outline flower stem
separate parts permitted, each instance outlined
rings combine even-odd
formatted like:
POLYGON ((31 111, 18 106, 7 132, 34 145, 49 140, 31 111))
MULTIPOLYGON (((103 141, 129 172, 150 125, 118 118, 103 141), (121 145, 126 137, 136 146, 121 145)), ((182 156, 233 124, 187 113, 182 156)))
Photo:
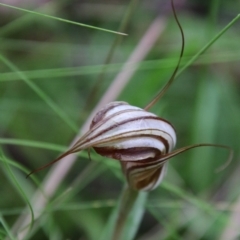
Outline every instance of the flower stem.
POLYGON ((125 186, 122 193, 120 200, 119 208, 118 209, 116 222, 113 233, 112 238, 112 240, 120 240, 124 229, 124 227, 127 221, 127 219, 130 213, 139 194, 139 192, 130 188, 131 187, 125 186))

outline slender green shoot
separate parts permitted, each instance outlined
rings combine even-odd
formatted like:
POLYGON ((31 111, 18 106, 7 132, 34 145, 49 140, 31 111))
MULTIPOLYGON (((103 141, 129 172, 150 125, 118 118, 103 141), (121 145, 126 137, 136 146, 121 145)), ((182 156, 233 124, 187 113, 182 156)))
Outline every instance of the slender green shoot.
MULTIPOLYGON (((36 79, 51 78, 54 80, 59 81, 59 78, 62 78, 72 76, 93 75, 101 73, 101 72, 105 65, 96 65, 94 66, 89 66, 73 67, 63 68, 43 69, 35 70, 21 71, 27 78, 31 78, 31 80, 36 79)), ((240 51, 232 53, 228 52, 217 53, 213 55, 211 54, 206 54, 199 56, 197 60, 191 65, 206 65, 218 63, 228 63, 238 61, 240 60, 240 51)), ((157 70, 171 69, 175 66, 176 58, 169 58, 171 59, 150 60, 142 61, 139 65, 139 71, 150 70, 157 70)), ((11 81, 20 81, 18 72, 6 72, 1 74, 0 82, 11 81)), ((117 63, 113 64, 108 64, 108 66, 104 71, 108 73, 117 72, 123 67, 123 63, 117 63)), ((183 57, 181 65, 184 65, 189 61, 193 59, 189 57, 183 57)), ((131 63, 127 66, 131 67, 135 67, 137 63, 131 63)), ((79 79, 80 82, 83 79, 79 79)))
POLYGON ((67 147, 65 146, 55 144, 46 142, 35 141, 31 140, 19 139, 1 138, 0 139, 0 144, 16 145, 19 146, 34 147, 42 149, 57 151, 62 152, 62 151, 66 151, 67 147))
POLYGON ((78 132, 78 127, 68 116, 50 97, 33 82, 22 73, 13 63, 4 56, 1 53, 0 55, 0 60, 10 68, 13 72, 17 73, 20 78, 40 97, 61 119, 75 132, 78 132))
MULTIPOLYGON (((12 166, 20 170, 21 171, 26 174, 29 173, 29 169, 26 168, 21 165, 20 164, 5 157, 4 159, 2 158, 0 158, 0 161, 4 163, 8 162, 7 163, 7 164, 12 166)), ((42 190, 41 185, 38 179, 34 176, 32 176, 32 178, 37 187, 42 191, 42 192, 44 196, 44 191, 42 190)))
POLYGON ((127 34, 119 32, 106 29, 93 26, 81 23, 80 23, 57 17, 45 14, 34 11, 29 10, 21 8, 6 4, 0 3, 1 6, 11 8, 17 10, 18 10, 32 14, 39 15, 39 16, 48 18, 59 21, 63 22, 80 26, 93 29, 116 34, 123 35, 125 35, 126 37, 127 34))
POLYGON ((2 151, 2 149, 0 149, 0 155, 2 159, 3 159, 9 174, 11 180, 18 191, 28 206, 30 211, 31 216, 30 229, 32 229, 34 222, 34 212, 30 202, 27 196, 22 188, 19 183, 11 169, 11 168, 8 163, 8 162, 5 157, 2 151))
MULTIPOLYGON (((115 51, 120 43, 121 43, 122 37, 123 36, 117 35, 114 40, 110 48, 107 56, 104 62, 104 64, 102 69, 90 93, 89 92, 89 96, 86 101, 85 105, 85 109, 89 108, 89 104, 91 106, 94 101, 96 98, 97 94, 101 88, 103 80, 104 80, 106 72, 110 62, 111 62, 114 55, 115 51)), ((125 30, 128 25, 130 19, 132 15, 138 0, 131 0, 123 17, 119 27, 119 31, 121 32, 125 31, 125 30)))
POLYGON ((13 235, 11 231, 3 217, 0 215, 0 222, 5 230, 6 232, 8 237, 12 240, 17 240, 13 235))
POLYGON ((201 55, 211 47, 226 31, 234 24, 240 19, 240 14, 238 14, 235 18, 224 27, 220 32, 201 49, 179 70, 176 76, 179 76, 182 72, 196 61, 199 57, 201 55))

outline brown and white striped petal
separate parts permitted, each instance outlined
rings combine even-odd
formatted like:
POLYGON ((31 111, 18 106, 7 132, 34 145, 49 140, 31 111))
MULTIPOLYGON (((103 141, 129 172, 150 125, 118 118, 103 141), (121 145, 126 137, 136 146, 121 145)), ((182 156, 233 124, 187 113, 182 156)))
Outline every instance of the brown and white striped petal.
POLYGON ((176 134, 171 124, 165 120, 160 118, 153 114, 139 108, 131 106, 124 102, 114 102, 109 104, 98 113, 94 118, 90 128, 91 132, 83 141, 79 142, 81 146, 86 143, 86 144, 91 142, 91 146, 101 155, 124 161, 138 161, 145 162, 149 160, 158 159, 163 154, 169 153, 172 150, 176 143, 176 134))
POLYGON ((161 157, 172 151, 176 143, 176 134, 171 124, 165 120, 155 115, 137 107, 134 107, 124 102, 112 102, 104 107, 93 119, 90 129, 91 132, 82 141, 78 142, 79 146, 88 142, 90 142, 97 153, 104 156, 116 159, 121 161, 122 167, 130 186, 134 189, 148 191, 157 187, 160 183, 164 175, 165 169, 164 162, 166 161, 161 162, 161 157))
POLYGON ((38 171, 58 161, 69 154, 80 151, 84 149, 94 148, 97 153, 103 156, 119 160, 122 164, 123 171, 127 178, 129 185, 133 188, 140 190, 150 190, 158 185, 163 175, 163 164, 166 160, 161 161, 161 158, 172 151, 176 143, 176 136, 175 131, 171 124, 165 120, 140 108, 132 106, 124 102, 111 102, 98 112, 93 119, 88 132, 81 137, 74 145, 73 147, 50 163, 36 170, 38 171))
POLYGON ((121 164, 129 185, 130 186, 135 190, 148 191, 155 189, 161 182, 165 174, 167 165, 163 162, 164 163, 156 163, 154 162, 149 164, 145 163, 144 164, 135 162, 122 162, 121 164))

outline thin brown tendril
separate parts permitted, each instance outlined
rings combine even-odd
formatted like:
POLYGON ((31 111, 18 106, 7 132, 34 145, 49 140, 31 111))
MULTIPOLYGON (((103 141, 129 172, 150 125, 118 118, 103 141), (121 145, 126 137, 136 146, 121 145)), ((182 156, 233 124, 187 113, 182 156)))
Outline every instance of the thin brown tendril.
POLYGON ((47 164, 43 166, 32 171, 28 174, 27 174, 26 178, 27 178, 34 173, 38 172, 50 166, 59 161, 66 156, 72 153, 72 151, 70 150, 64 153, 54 160, 47 164))
POLYGON ((174 17, 176 21, 181 33, 182 43, 181 50, 178 62, 176 67, 172 75, 169 80, 166 84, 160 91, 150 102, 144 109, 147 111, 162 97, 171 85, 174 80, 180 64, 184 51, 185 42, 183 30, 179 21, 177 17, 177 16, 173 2, 173 0, 171 0, 171 6, 173 11, 174 17))
POLYGON ((233 156, 233 149, 231 147, 224 145, 214 144, 202 143, 200 144, 196 144, 184 147, 183 147, 172 152, 168 154, 167 154, 157 161, 158 162, 164 162, 169 159, 179 154, 189 150, 193 148, 202 147, 212 147, 223 148, 229 150, 229 155, 226 162, 221 166, 214 171, 219 172, 223 170, 231 163, 233 156))
POLYGON ((91 148, 89 148, 87 149, 89 160, 92 161, 91 156, 91 148))

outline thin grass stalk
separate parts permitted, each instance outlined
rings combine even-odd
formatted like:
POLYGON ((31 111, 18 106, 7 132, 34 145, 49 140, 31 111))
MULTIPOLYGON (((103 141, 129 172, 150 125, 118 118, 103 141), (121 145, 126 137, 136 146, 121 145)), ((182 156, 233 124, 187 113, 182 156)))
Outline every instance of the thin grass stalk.
MULTIPOLYGON (((87 98, 86 103, 84 109, 89 109, 89 105, 91 108, 92 103, 94 103, 96 99, 97 94, 99 91, 101 87, 103 81, 105 77, 106 72, 109 66, 107 65, 111 62, 114 55, 114 53, 118 45, 120 45, 120 44, 122 40, 122 36, 117 34, 111 46, 107 56, 104 62, 104 64, 100 73, 98 76, 96 81, 92 89, 87 98)), ((130 18, 132 15, 138 0, 131 0, 125 13, 119 27, 118 31, 120 32, 124 32, 126 29, 128 25, 130 18)))
MULTIPOLYGON (((124 88, 130 80, 132 76, 136 71, 137 67, 129 68, 129 63, 134 62, 134 63, 142 61, 151 49, 158 38, 164 30, 166 25, 164 19, 156 18, 152 23, 135 49, 123 67, 122 72, 119 73, 114 80, 88 118, 70 145, 70 147, 74 144, 82 133, 87 131, 91 122, 93 117, 99 109, 109 102, 114 101, 119 95, 124 88)), ((31 202, 32 202, 33 209, 36 209, 40 211, 35 212, 35 217, 37 218, 41 215, 43 207, 44 208, 48 202, 48 201, 54 194, 66 175, 70 170, 76 160, 76 155, 72 154, 66 157, 63 161, 51 168, 49 172, 45 178, 43 182, 43 188, 48 199, 44 197, 41 192, 37 190, 31 202)), ((22 214, 15 223, 13 227, 13 232, 17 233, 24 227, 29 223, 30 217, 29 215, 22 214)), ((24 239, 28 232, 25 230, 18 234, 18 240, 24 239)))
MULTIPOLYGON (((181 222, 177 222, 176 214, 175 211, 172 211, 170 215, 167 219, 164 216, 164 214, 157 214, 159 213, 155 209, 148 207, 148 210, 151 214, 160 224, 157 236, 158 236, 158 239, 164 239, 179 240, 183 240, 183 239, 178 232, 178 229, 183 228, 185 224, 186 225, 188 220, 186 217, 182 219, 182 221, 181 222), (176 219, 176 223, 174 224, 168 219, 176 219)), ((151 237, 147 235, 146 237, 142 237, 141 240, 145 240, 151 238, 151 237)))
POLYGON ((30 225, 30 229, 32 229, 34 221, 34 212, 27 196, 25 192, 20 185, 17 179, 12 171, 12 170, 8 162, 3 153, 1 147, 0 150, 0 156, 3 160, 9 174, 9 178, 10 178, 14 186, 21 196, 28 206, 30 211, 31 219, 30 225))
POLYGON ((214 30, 214 27, 216 27, 217 20, 219 9, 220 4, 220 0, 211 0, 209 15, 209 24, 210 22, 209 26, 208 24, 209 32, 214 30))
MULTIPOLYGON (((9 23, 3 26, 1 26, 0 32, 0 36, 2 37, 6 37, 7 35, 16 32, 14 31, 19 31, 25 24, 30 22, 30 23, 34 22, 33 19, 35 20, 36 16, 35 18, 36 15, 25 14, 13 20, 9 23)), ((58 4, 52 2, 52 1, 42 5, 42 6, 36 9, 35 10, 39 12, 44 12, 48 11, 48 14, 52 14, 58 11, 59 9, 59 1, 58 4)))
MULTIPOLYGON (((67 68, 63 68, 47 69, 37 70, 21 71, 24 75, 32 80, 34 79, 51 78, 62 78, 72 76, 78 76, 91 75, 98 74, 104 66, 102 65, 96 65, 92 66, 87 66, 67 68)), ((200 56, 196 62, 191 65, 193 66, 197 66, 221 63, 228 63, 235 62, 240 60, 240 52, 236 51, 232 53, 226 51, 226 52, 211 54, 212 53, 205 54, 200 56)), ((153 70, 170 69, 174 68, 177 58, 172 58, 170 59, 150 60, 142 61, 139 65, 139 70, 143 71, 144 70, 153 70)), ((13 72, 4 72, 6 73, 1 73, 1 77, 0 82, 9 81, 22 81, 17 73, 13 72)), ((123 64, 121 63, 117 63, 115 64, 109 64, 109 65, 106 71, 108 72, 118 72, 122 68, 123 64)), ((181 63, 182 61, 181 67, 192 58, 189 57, 183 57, 181 63)), ((134 63, 130 63, 128 67, 135 65, 134 63)))
MULTIPOLYGON (((217 88, 215 88, 214 82, 208 80, 214 78, 208 65, 201 67, 201 71, 197 74, 199 83, 198 84, 195 100, 195 109, 193 113, 193 117, 191 133, 191 142, 195 142, 203 140, 207 142, 214 142, 216 135, 216 123, 218 119, 220 108, 219 110, 219 105, 220 93, 217 88), (211 114, 209 114, 209 109, 211 109, 211 114), (203 128, 206 131, 202 131, 203 128)), ((213 170, 211 165, 209 165, 208 161, 201 161, 202 158, 209 159, 213 156, 214 150, 213 148, 208 148, 200 156, 197 152, 193 151, 190 155, 190 159, 195 159, 189 163, 187 175, 191 181, 191 186, 195 186, 196 190, 200 191, 206 188, 207 184, 211 181, 212 177, 212 172, 213 170), (199 170, 205 169, 206 178, 202 178, 202 175, 197 174, 199 170)), ((215 35, 214 31, 216 28, 216 24, 218 5, 218 0, 211 0, 208 12, 208 19, 206 29, 206 35, 207 39, 211 39, 215 35)))
POLYGON ((34 141, 30 140, 19 139, 5 138, 0 138, 0 144, 14 145, 30 147, 34 147, 43 149, 47 150, 46 149, 50 150, 57 151, 61 152, 66 150, 66 147, 61 145, 54 144, 45 142, 34 141))
POLYGON ((231 210, 232 208, 233 210, 229 218, 229 219, 228 223, 223 231, 223 232, 220 237, 219 240, 227 240, 225 239, 232 240, 239 239, 240 233, 239 225, 240 221, 240 195, 235 202, 230 206, 231 210))
POLYGON ((77 132, 77 128, 78 129, 76 125, 68 116, 52 99, 40 88, 33 82, 22 73, 15 65, 2 54, 0 52, 0 60, 14 72, 16 72, 19 76, 35 93, 52 109, 74 132, 77 132))
POLYGON ((198 53, 197 53, 180 69, 176 75, 177 78, 182 72, 196 61, 199 57, 201 55, 209 49, 224 33, 234 24, 240 19, 240 14, 239 14, 229 23, 215 36, 202 48, 200 49, 198 53))
POLYGON ((116 223, 113 231, 112 240, 121 240, 122 238, 123 231, 129 215, 138 196, 139 192, 134 190, 127 186, 126 185, 123 189, 123 191, 120 200, 120 205, 118 210, 116 223))
POLYGON ((0 6, 6 7, 21 11, 32 14, 38 15, 38 16, 47 18, 63 22, 67 23, 84 27, 90 28, 96 30, 98 30, 110 33, 123 35, 127 35, 127 34, 102 28, 97 27, 90 25, 77 22, 76 22, 69 20, 58 17, 57 17, 50 15, 42 13, 35 11, 28 10, 23 8, 17 7, 11 5, 0 3, 0 6))
POLYGON ((4 218, 0 215, 0 222, 3 227, 3 228, 7 234, 10 240, 16 240, 16 239, 12 233, 4 218))

